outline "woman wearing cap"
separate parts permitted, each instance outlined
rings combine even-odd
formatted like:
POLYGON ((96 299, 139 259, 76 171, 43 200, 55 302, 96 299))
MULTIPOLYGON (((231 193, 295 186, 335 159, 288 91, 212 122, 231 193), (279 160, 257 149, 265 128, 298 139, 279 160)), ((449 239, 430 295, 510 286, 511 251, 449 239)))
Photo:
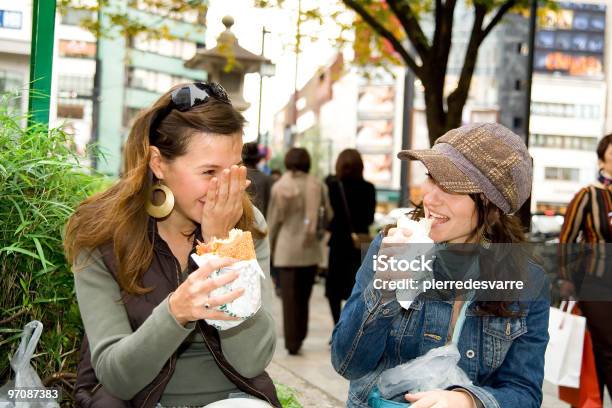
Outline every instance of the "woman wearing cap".
POLYGON ((233 318, 215 308, 241 296, 244 288, 219 297, 211 296, 211 291, 235 279, 237 274, 229 274, 217 279, 206 279, 214 270, 233 263, 232 259, 211 262, 199 268, 190 257, 196 242, 226 237, 233 227, 250 231, 255 239, 257 259, 266 275, 269 270, 269 247, 264 233, 266 225, 262 214, 252 206, 246 194, 246 170, 241 164, 243 117, 232 105, 223 88, 215 84, 193 83, 178 86, 164 95, 136 118, 125 145, 123 173, 114 185, 82 202, 66 226, 65 252, 73 267, 77 298, 86 334, 83 342, 75 392, 77 407, 200 407, 216 401, 238 396, 264 400, 267 406, 280 406, 273 383, 264 370, 274 354, 275 336, 273 319, 264 306, 255 315, 232 329, 218 332, 203 319, 228 320, 233 318))
MULTIPOLYGON (((368 399, 383 371, 414 359, 453 341, 458 347, 460 358, 458 365, 468 376, 472 384, 450 385, 442 390, 433 390, 400 396, 414 408, 471 407, 519 408, 541 407, 544 355, 548 340, 548 301, 538 298, 519 304, 510 301, 498 302, 429 300, 419 296, 406 310, 399 304, 393 291, 374 288, 373 258, 379 251, 383 236, 379 235, 372 244, 357 275, 356 283, 334 331, 332 343, 332 363, 336 370, 351 381, 347 407, 368 407, 368 399), (452 338, 456 325, 461 327, 458 338, 452 338)), ((423 187, 422 215, 433 220, 430 238, 440 247, 470 243, 476 248, 488 248, 497 243, 519 243, 525 240, 523 229, 514 214, 530 195, 532 175, 531 159, 521 138, 499 124, 473 124, 450 131, 437 140, 432 150, 404 151, 398 155, 401 159, 420 160, 430 173, 423 187)), ((540 267, 530 261, 526 261, 528 273, 536 278, 543 275, 540 267)), ((541 279, 534 291, 545 291, 541 279)))

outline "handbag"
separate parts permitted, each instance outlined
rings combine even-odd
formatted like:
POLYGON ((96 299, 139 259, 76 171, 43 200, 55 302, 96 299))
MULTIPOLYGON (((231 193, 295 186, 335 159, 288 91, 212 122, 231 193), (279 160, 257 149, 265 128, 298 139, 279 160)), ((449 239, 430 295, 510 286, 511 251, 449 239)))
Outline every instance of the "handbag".
POLYGON ((316 237, 319 241, 323 239, 327 230, 329 226, 329 221, 331 217, 329 215, 325 200, 325 192, 322 184, 321 189, 321 198, 317 212, 316 237))
POLYGON ((351 237, 354 248, 361 251, 364 246, 367 247, 369 246, 373 239, 369 233, 359 233, 355 231, 351 218, 350 212, 343 185, 342 181, 338 181, 339 189, 340 193, 343 203, 351 235, 351 237))
MULTIPOLYGON (((578 388, 559 386, 559 399, 568 403, 573 407, 582 408, 602 408, 603 406, 600 396, 600 391, 598 378, 596 369, 591 336, 588 328, 585 333, 582 363, 580 374, 580 383, 578 388)), ((579 307, 575 307, 572 313, 576 315, 581 315, 579 307)))
POLYGON ((546 350, 545 357, 544 378, 553 384, 575 388, 579 388, 586 326, 586 318, 571 313, 576 303, 575 301, 562 301, 559 309, 550 307, 549 328, 549 335, 550 339, 546 350), (567 307, 567 311, 563 310, 567 307))

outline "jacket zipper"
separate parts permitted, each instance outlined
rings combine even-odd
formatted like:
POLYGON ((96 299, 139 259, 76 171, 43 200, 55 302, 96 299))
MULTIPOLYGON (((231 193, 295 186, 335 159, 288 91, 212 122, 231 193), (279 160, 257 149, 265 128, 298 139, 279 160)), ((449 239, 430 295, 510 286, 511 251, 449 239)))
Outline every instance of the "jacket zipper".
POLYGON ((174 354, 171 358, 170 365, 170 369, 169 367, 168 374, 162 379, 164 380, 159 381, 157 385, 155 385, 147 395, 144 401, 143 402, 140 406, 141 408, 145 407, 148 400, 152 393, 164 382, 169 378, 174 369, 175 359, 175 358, 174 354))
MULTIPOLYGON (((141 408, 145 407, 146 403, 153 392, 164 382, 168 379, 170 375, 173 371, 175 367, 173 367, 176 362, 176 354, 173 354, 170 363, 170 367, 167 374, 162 381, 161 381, 154 387, 151 390, 147 395, 140 407, 141 408)), ((173 260, 176 267, 176 273, 177 289, 180 284, 180 265, 174 256, 173 260)))
POLYGON ((206 337, 199 324, 196 321, 196 324, 207 346, 211 352, 211 354, 215 360, 215 361, 219 367, 236 379, 242 384, 251 390, 257 395, 262 396, 271 406, 275 405, 270 401, 266 395, 259 391, 253 388, 247 383, 227 369, 220 363, 215 354, 212 350, 206 338, 206 337))
MULTIPOLYGON (((266 395, 259 391, 253 388, 247 383, 227 369, 220 363, 207 340, 205 335, 197 321, 196 325, 201 334, 217 365, 222 369, 249 389, 253 391, 256 395, 260 395, 264 399, 272 406, 275 405, 268 399, 266 395)), ((165 381, 173 371, 173 367, 175 363, 175 355, 173 355, 170 364, 170 368, 166 377, 161 381, 148 393, 146 398, 140 406, 140 408, 143 408, 151 395, 159 385, 165 381)), ((180 265, 174 256, 173 260, 176 267, 177 289, 180 284, 180 265)))

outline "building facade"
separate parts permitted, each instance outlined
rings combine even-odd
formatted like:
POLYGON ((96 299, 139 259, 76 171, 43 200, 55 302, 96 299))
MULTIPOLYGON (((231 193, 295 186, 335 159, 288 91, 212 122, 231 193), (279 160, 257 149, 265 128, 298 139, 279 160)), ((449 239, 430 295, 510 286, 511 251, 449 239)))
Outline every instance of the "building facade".
MULTIPOLYGON (((96 141, 106 156, 106 160, 97 163, 97 167, 102 172, 115 175, 119 174, 122 146, 127 136, 131 122, 140 110, 148 106, 171 87, 180 83, 207 79, 204 71, 185 68, 183 64, 194 56, 198 47, 204 47, 204 17, 194 13, 182 13, 169 18, 160 16, 156 10, 148 8, 144 2, 136 2, 136 8, 127 8, 128 0, 115 0, 115 7, 124 7, 129 15, 153 28, 162 21, 174 38, 170 39, 151 39, 142 34, 127 39, 120 36, 102 39, 98 42, 99 90, 99 111, 98 122, 94 133, 96 141)), ((103 25, 110 26, 107 15, 103 12, 101 16, 103 25)))
POLYGON ((28 88, 29 76, 29 66, 31 35, 31 1, 22 1, 0 0, 0 94, 6 94, 10 105, 23 113, 27 111, 27 99, 22 91, 28 88))
POLYGON ((606 5, 600 3, 558 2, 559 9, 547 11, 536 33, 536 40, 531 105, 530 136, 530 151, 534 161, 534 186, 532 196, 532 211, 536 213, 563 214, 568 203, 580 188, 596 179, 598 167, 595 149, 605 130, 607 93, 605 42, 606 34, 606 5))

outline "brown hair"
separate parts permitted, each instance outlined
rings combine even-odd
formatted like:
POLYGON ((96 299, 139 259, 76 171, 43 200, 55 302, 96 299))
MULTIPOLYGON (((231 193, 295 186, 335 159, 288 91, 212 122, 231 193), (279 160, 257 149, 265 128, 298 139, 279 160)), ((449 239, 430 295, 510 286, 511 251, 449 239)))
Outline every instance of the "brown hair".
POLYGON ((364 167, 361 155, 356 149, 345 149, 338 156, 335 167, 336 177, 340 180, 362 180, 364 167))
MULTIPOLYGON (((112 242, 118 269, 118 282, 122 290, 131 294, 144 294, 152 289, 141 287, 141 279, 153 260, 153 246, 148 235, 149 216, 144 208, 148 198, 147 193, 155 179, 149 167, 150 145, 157 146, 165 159, 171 160, 186 153, 191 137, 200 132, 222 135, 233 135, 242 130, 245 121, 242 115, 229 104, 212 99, 185 112, 174 109, 161 121, 156 129, 151 129, 151 125, 167 108, 171 100, 171 91, 182 86, 177 86, 162 96, 150 107, 138 115, 131 129, 123 151, 123 171, 119 180, 109 188, 84 200, 66 224, 64 248, 67 259, 73 266, 81 250, 93 249, 112 242)), ((235 227, 251 231, 255 238, 262 238, 265 234, 256 228, 252 205, 246 193, 242 197, 243 215, 235 227)))
POLYGON ((310 169, 311 163, 310 155, 306 149, 302 148, 294 148, 289 149, 285 156, 284 163, 287 170, 292 171, 302 171, 308 173, 310 169))
POLYGON ((601 139, 598 144, 596 152, 597 152, 598 159, 602 161, 603 162, 605 162, 605 153, 609 145, 612 144, 612 134, 608 134, 601 139))

